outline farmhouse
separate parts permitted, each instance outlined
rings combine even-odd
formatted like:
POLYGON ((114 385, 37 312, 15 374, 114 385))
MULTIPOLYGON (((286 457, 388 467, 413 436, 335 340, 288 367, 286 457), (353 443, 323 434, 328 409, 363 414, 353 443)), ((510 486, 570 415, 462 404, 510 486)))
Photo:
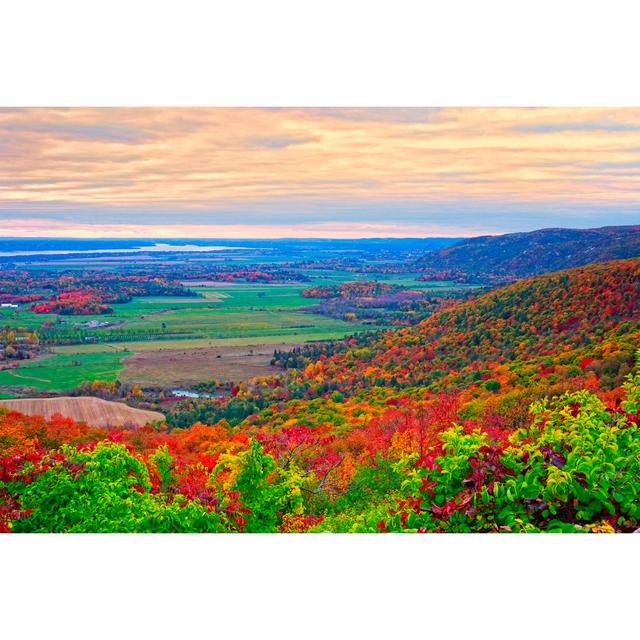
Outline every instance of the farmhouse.
POLYGON ((103 321, 93 320, 84 324, 85 327, 93 329, 98 328, 103 328, 107 327, 112 326, 113 323, 107 321, 103 321))

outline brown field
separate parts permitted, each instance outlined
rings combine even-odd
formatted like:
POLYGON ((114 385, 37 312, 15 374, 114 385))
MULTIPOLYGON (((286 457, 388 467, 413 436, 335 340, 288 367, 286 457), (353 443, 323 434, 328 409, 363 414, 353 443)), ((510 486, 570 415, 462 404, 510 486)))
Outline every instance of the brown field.
POLYGON ((269 364, 275 348, 286 350, 293 348, 294 344, 278 344, 234 345, 186 349, 164 349, 140 352, 124 358, 125 367, 118 376, 121 381, 130 383, 181 386, 211 380, 240 382, 255 377, 270 376, 282 371, 269 364))
POLYGON ((0 405, 27 415, 42 415, 48 418, 58 413, 66 417, 98 427, 139 427, 149 423, 164 420, 164 415, 158 412, 143 410, 130 407, 122 403, 104 400, 92 397, 59 397, 55 398, 23 399, 0 400, 0 405))

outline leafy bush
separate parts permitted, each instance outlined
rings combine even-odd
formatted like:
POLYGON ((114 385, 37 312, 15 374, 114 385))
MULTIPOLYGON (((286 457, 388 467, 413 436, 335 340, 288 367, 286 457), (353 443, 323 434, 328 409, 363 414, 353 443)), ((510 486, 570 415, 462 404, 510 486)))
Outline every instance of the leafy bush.
POLYGON ((467 434, 460 425, 441 433, 441 443, 422 459, 405 461, 409 469, 401 497, 397 498, 388 518, 379 523, 383 530, 449 531, 627 531, 637 529, 640 518, 640 375, 630 376, 624 387, 626 397, 617 409, 608 408, 595 394, 583 391, 566 394, 552 401, 543 400, 532 405, 533 422, 530 427, 516 431, 504 439, 495 439, 478 428, 467 434))
POLYGON ((64 447, 60 451, 45 456, 39 461, 25 465, 20 481, 16 479, 9 485, 16 490, 25 516, 13 521, 13 532, 210 532, 229 530, 225 518, 199 501, 191 500, 180 494, 171 495, 154 490, 149 468, 139 457, 129 452, 125 446, 117 443, 101 442, 89 450, 64 447))

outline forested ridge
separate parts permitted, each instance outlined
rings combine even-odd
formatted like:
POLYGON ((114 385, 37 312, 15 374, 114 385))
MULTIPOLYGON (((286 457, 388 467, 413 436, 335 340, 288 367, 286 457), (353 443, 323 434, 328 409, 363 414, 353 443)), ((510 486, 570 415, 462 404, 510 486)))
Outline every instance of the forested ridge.
POLYGON ((479 237, 463 240, 451 246, 429 252, 415 263, 419 269, 458 272, 469 275, 499 276, 516 278, 599 262, 636 257, 640 256, 640 226, 615 226, 592 229, 565 229, 561 228, 543 229, 528 232, 479 237))
POLYGON ((640 259, 593 265, 523 280, 512 285, 496 289, 478 298, 441 311, 414 327, 382 333, 378 338, 328 359, 323 364, 324 371, 334 379, 351 375, 350 385, 362 378, 378 382, 396 381, 407 384, 459 379, 483 369, 504 366, 514 362, 539 362, 548 366, 561 365, 571 359, 576 366, 578 355, 597 353, 601 344, 618 344, 627 355, 633 351, 633 339, 640 316, 640 259))

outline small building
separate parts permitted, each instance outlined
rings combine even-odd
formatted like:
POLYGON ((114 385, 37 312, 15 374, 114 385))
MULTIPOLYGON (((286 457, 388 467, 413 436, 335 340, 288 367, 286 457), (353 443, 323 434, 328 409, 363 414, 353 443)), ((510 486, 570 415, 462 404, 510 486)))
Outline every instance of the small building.
POLYGON ((105 328, 111 326, 112 326, 113 323, 107 321, 103 321, 93 320, 88 322, 84 323, 84 326, 91 329, 101 328, 105 328))

